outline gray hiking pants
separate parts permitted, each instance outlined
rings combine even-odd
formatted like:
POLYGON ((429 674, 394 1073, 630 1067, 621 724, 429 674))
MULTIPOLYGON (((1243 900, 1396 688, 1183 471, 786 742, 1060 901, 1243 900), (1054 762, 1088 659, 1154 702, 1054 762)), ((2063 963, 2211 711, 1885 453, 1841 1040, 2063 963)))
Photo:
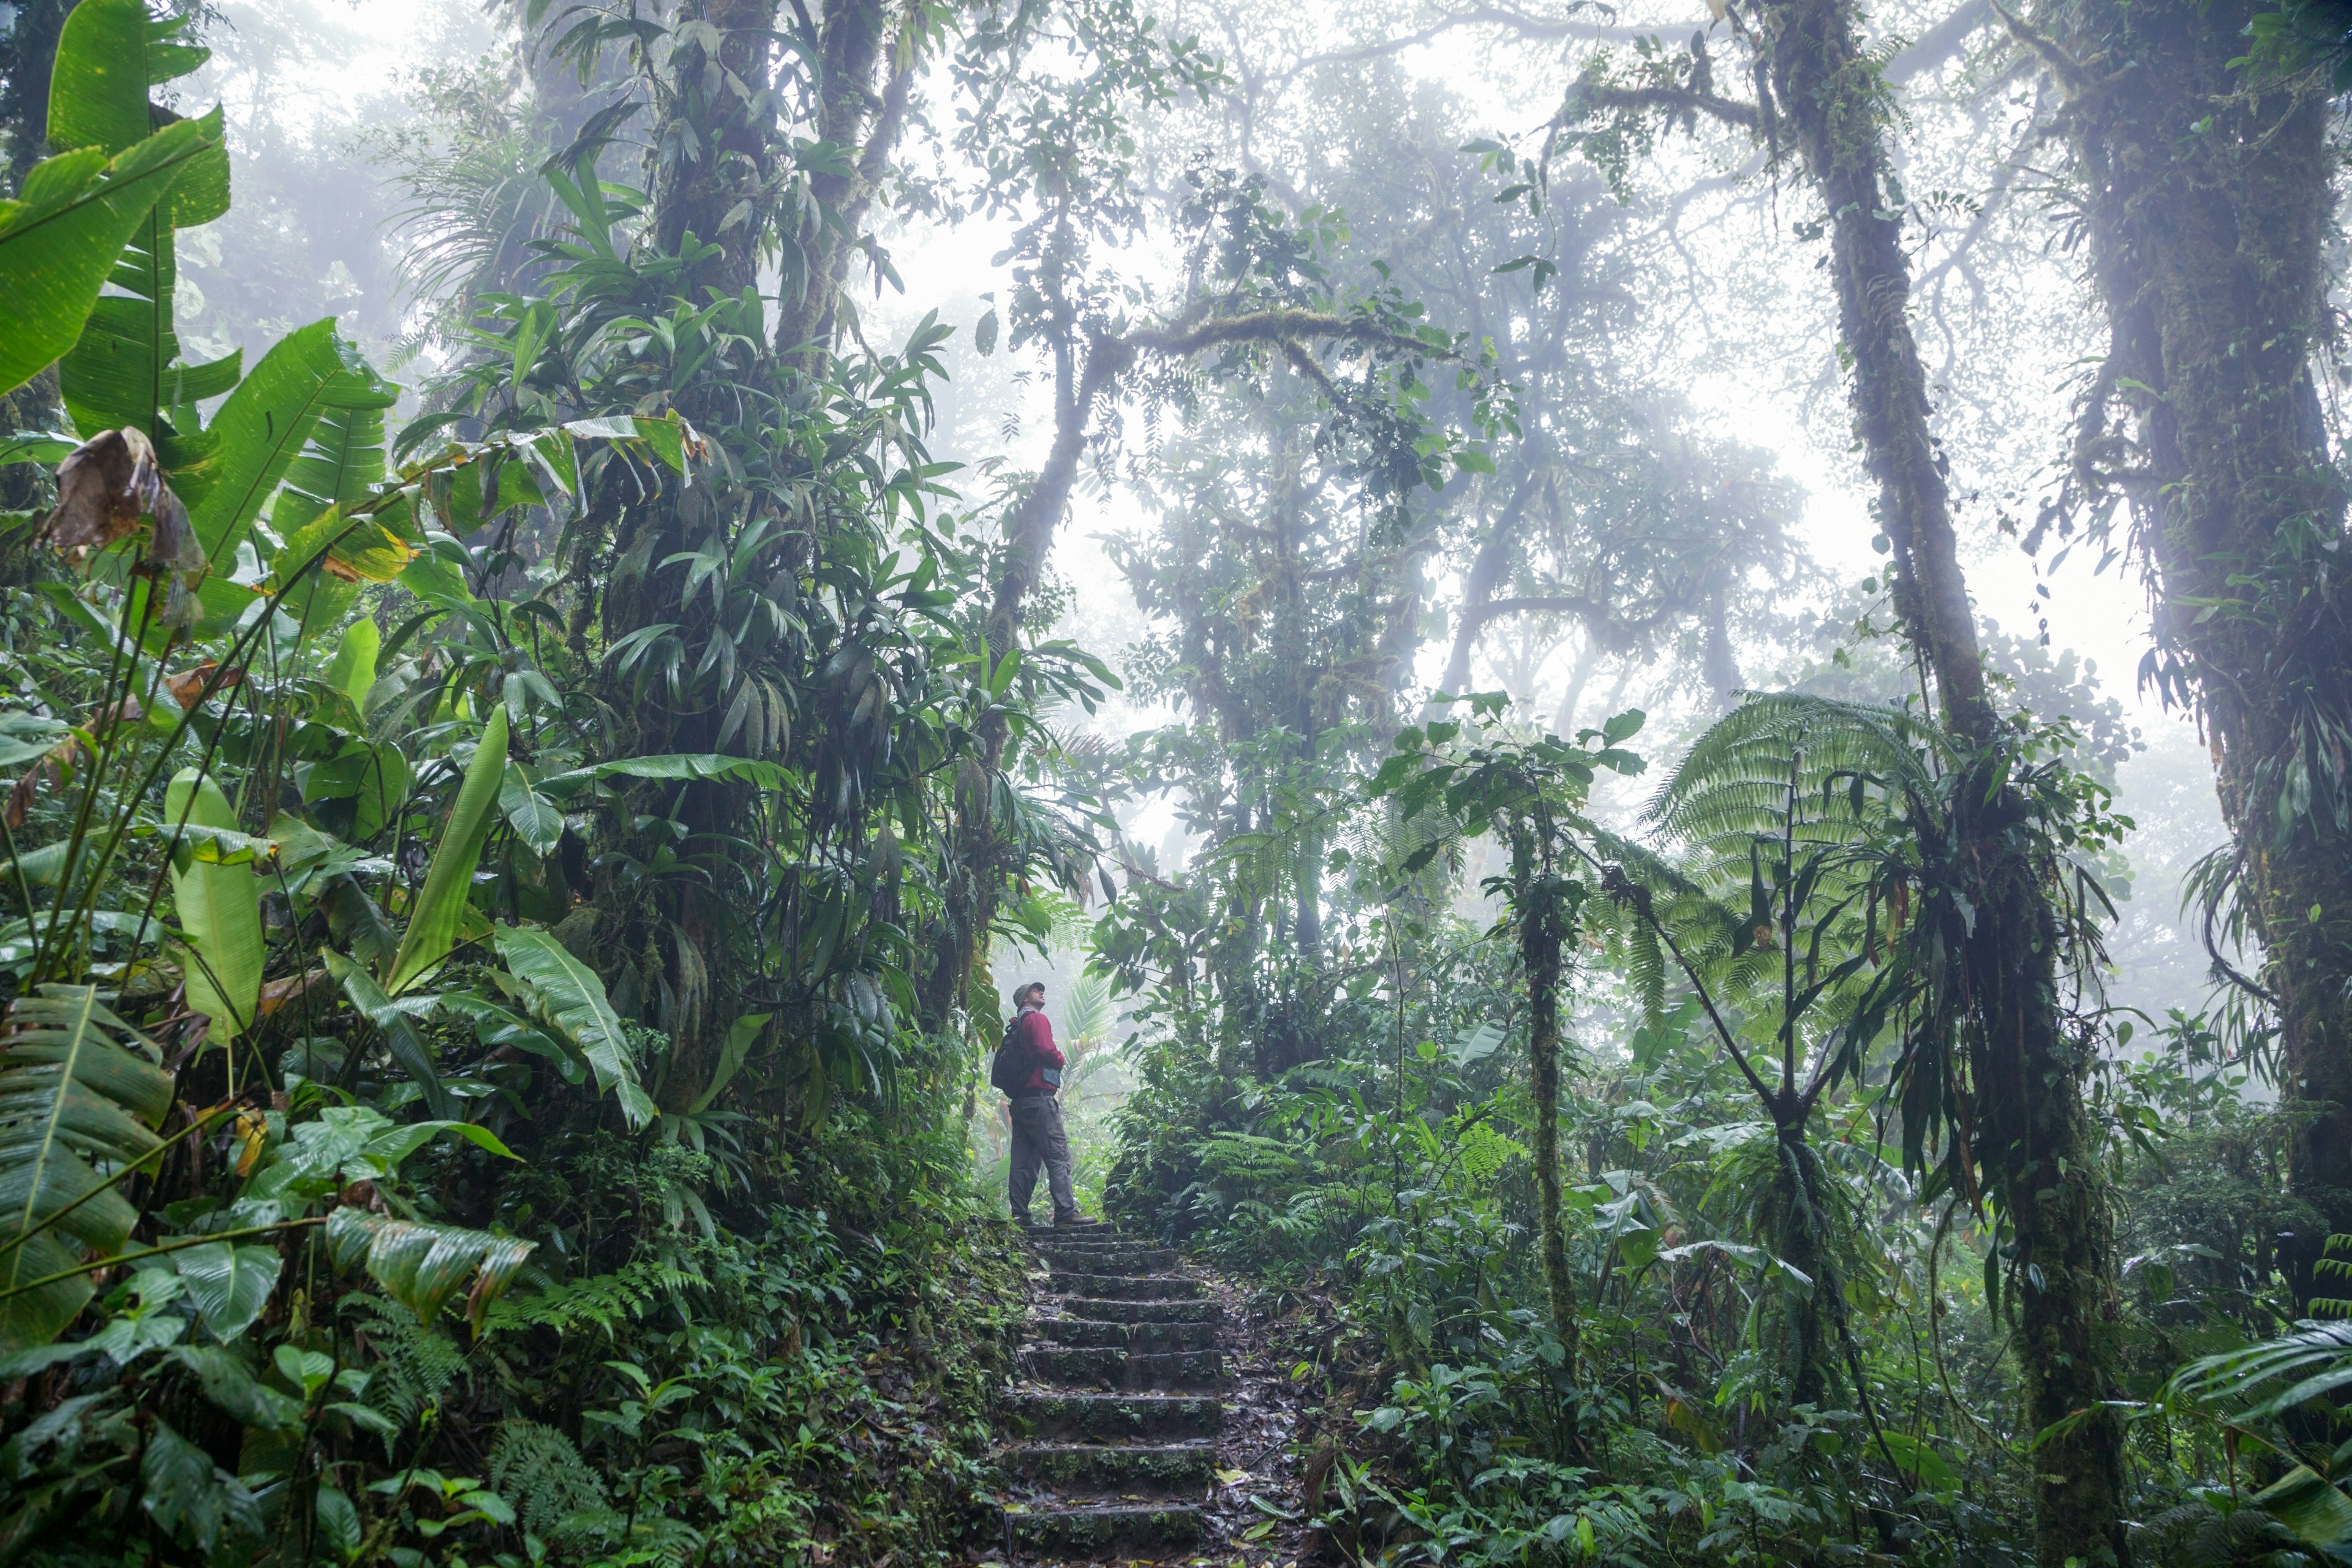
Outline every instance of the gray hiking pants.
POLYGON ((1075 1218, 1078 1213, 1072 1184, 1072 1162, 1057 1099, 1051 1092, 1029 1091, 1010 1100, 1012 1131, 1008 1197, 1013 1218, 1026 1221, 1041 1163, 1045 1168, 1056 1223, 1075 1218))

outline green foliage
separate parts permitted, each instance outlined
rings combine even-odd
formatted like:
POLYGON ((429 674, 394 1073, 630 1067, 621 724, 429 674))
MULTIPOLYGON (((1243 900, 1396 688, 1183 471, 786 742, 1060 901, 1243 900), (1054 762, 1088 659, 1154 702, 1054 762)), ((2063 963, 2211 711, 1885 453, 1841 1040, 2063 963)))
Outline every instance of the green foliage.
POLYGON ((499 953, 530 1007, 554 1026, 587 1063, 602 1090, 617 1093, 628 1126, 642 1129, 654 1116, 654 1106, 640 1086, 632 1046, 593 970, 572 955, 545 931, 501 926, 497 936, 499 953))
POLYGON ((171 1079, 160 1069, 158 1047, 102 1004, 94 986, 54 984, 10 1002, 0 1035, 0 1198, 7 1216, 0 1288, 0 1353, 45 1346, 72 1321, 93 1293, 89 1282, 71 1271, 83 1248, 110 1255, 122 1247, 138 1215, 102 1168, 134 1169, 158 1149, 156 1131, 173 1099, 171 1079))

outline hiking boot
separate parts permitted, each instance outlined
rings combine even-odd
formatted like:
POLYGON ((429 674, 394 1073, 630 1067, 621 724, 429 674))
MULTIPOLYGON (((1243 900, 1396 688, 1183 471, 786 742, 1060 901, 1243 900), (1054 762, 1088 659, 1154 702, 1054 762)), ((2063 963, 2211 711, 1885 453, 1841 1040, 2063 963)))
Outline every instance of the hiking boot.
POLYGON ((1100 1219, 1080 1214, 1064 1217, 1057 1217, 1055 1223, 1055 1228, 1061 1229, 1099 1227, 1105 1223, 1100 1219))

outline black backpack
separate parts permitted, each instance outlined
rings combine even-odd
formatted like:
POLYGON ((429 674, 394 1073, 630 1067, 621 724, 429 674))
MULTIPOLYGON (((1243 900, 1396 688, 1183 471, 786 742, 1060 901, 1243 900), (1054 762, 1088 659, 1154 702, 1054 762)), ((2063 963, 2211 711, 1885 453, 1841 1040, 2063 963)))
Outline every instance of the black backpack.
POLYGON ((990 1077, 991 1085, 1010 1099, 1024 1091, 1034 1062, 1034 1057, 1020 1029, 1020 1014, 1016 1012, 993 1056, 990 1077))

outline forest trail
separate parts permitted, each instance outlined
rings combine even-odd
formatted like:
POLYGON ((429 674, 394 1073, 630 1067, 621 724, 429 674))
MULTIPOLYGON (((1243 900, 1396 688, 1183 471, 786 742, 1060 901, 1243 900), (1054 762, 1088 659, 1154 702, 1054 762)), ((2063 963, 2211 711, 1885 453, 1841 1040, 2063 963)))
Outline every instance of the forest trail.
POLYGON ((1181 1265, 1173 1249, 1106 1229, 1076 1233, 1032 1230, 1032 1245, 1047 1271, 1041 1288, 1033 1280, 1032 1310, 1019 1359, 1019 1381, 1002 1405, 1000 1460, 1005 1478, 1003 1553, 1012 1563, 1028 1565, 1116 1560, 1244 1563, 1277 1553, 1294 1532, 1270 1475, 1297 1429, 1286 1380, 1243 1342, 1231 1285, 1181 1265), (1242 1363, 1240 1378, 1228 1375, 1229 1352, 1242 1363))

